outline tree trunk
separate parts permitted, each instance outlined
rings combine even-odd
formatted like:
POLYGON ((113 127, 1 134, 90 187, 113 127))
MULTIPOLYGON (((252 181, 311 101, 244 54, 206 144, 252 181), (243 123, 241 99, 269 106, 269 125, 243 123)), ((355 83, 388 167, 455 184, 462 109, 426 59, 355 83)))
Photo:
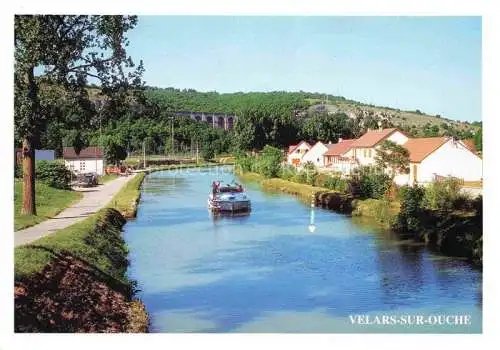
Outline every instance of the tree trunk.
POLYGON ((35 151, 32 146, 32 142, 26 137, 23 141, 22 157, 23 161, 23 207, 21 211, 21 215, 36 215, 35 196, 35 151))

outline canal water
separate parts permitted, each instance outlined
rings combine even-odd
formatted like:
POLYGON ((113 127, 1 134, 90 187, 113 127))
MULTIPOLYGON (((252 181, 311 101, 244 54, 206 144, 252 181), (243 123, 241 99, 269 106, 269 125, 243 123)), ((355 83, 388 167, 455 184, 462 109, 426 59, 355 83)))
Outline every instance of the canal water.
POLYGON ((243 184, 252 200, 253 210, 247 217, 214 217, 209 214, 206 203, 212 181, 217 179, 228 182, 236 179, 229 166, 209 169, 196 169, 156 172, 147 176, 142 186, 142 195, 136 220, 127 223, 123 234, 130 250, 128 276, 138 282, 139 296, 151 315, 151 332, 215 332, 386 333, 480 333, 482 328, 482 274, 461 260, 439 256, 416 244, 404 244, 373 226, 360 223, 346 216, 306 205, 290 195, 263 192, 258 185, 250 183, 243 184), (314 215, 314 233, 309 229, 314 215))

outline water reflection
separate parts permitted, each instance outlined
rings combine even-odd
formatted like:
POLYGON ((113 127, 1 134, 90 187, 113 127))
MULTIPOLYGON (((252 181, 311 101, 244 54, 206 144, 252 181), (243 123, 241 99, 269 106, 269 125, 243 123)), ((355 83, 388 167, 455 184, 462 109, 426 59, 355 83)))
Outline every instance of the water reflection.
MULTIPOLYGON (((256 187, 246 186, 252 202, 252 212, 245 216, 212 216, 205 206, 213 174, 207 171, 180 174, 165 172, 151 174, 143 186, 143 196, 137 219, 125 226, 125 237, 130 248, 130 276, 139 281, 140 295, 152 317, 153 331, 166 332, 241 332, 367 332, 348 323, 348 315, 355 313, 408 312, 418 313, 451 311, 473 313, 476 323, 465 331, 480 332, 480 302, 481 274, 462 261, 454 259, 439 259, 422 246, 401 243, 378 229, 347 217, 299 203, 293 196, 261 193, 256 187), (307 229, 312 223, 316 227, 313 234, 307 229)), ((215 173, 225 181, 232 181, 232 173, 215 173)), ((371 331, 413 331, 406 329, 375 329, 371 331)), ((438 331, 458 331, 447 328, 438 331)))

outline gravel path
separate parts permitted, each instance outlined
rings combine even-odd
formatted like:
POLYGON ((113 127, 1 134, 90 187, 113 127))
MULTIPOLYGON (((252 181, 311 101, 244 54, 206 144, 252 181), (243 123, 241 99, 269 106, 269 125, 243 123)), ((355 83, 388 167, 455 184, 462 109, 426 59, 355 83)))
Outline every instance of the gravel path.
POLYGON ((67 227, 86 218, 101 209, 105 207, 118 191, 130 180, 135 176, 135 174, 127 177, 120 177, 97 187, 76 189, 83 193, 83 198, 78 202, 70 206, 53 218, 40 223, 34 226, 18 231, 14 232, 14 241, 16 247, 22 245, 32 242, 40 238, 50 234, 56 231, 67 227))

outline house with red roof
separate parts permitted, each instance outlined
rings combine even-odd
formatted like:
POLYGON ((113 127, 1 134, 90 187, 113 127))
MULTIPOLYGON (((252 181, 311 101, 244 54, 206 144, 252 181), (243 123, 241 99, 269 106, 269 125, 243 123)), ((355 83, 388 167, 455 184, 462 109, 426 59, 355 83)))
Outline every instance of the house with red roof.
POLYGON ((319 168, 324 168, 324 154, 336 145, 330 142, 326 143, 319 141, 312 146, 310 150, 306 152, 302 159, 302 163, 310 162, 319 168))
POLYGON ((387 129, 373 130, 369 130, 359 138, 354 141, 350 146, 349 155, 357 160, 360 165, 364 166, 375 165, 375 159, 377 150, 384 141, 391 141, 397 144, 402 145, 408 141, 407 135, 395 128, 385 128, 387 129))
POLYGON ((301 142, 295 145, 293 145, 289 146, 287 154, 287 163, 296 166, 294 167, 299 167, 302 163, 302 159, 307 152, 313 147, 305 141, 301 141, 301 142))
POLYGON ((404 147, 409 151, 410 161, 410 170, 408 174, 396 174, 394 180, 398 185, 411 184, 426 184, 443 177, 453 177, 468 181, 482 181, 482 159, 478 156, 473 143, 468 140, 462 141, 447 137, 409 138, 406 134, 395 128, 390 129, 370 130, 358 139, 340 139, 334 144, 325 144, 318 141, 313 147, 304 141, 296 145, 290 146, 288 152, 288 163, 297 166, 309 161, 316 165, 320 170, 340 172, 344 174, 350 174, 357 167, 375 165, 377 151, 384 141, 391 141, 404 147))
POLYGON ((466 181, 478 181, 482 180, 482 160, 471 148, 467 143, 450 137, 430 137, 428 138, 413 138, 408 140, 403 146, 409 151, 410 157, 410 173, 406 176, 400 175, 394 180, 399 184, 425 184, 433 181, 438 178, 447 177, 454 177, 466 181))
POLYGON ((339 138, 338 142, 330 147, 323 155, 325 169, 346 174, 350 173, 358 164, 357 160, 352 156, 351 146, 356 139, 345 139, 339 138))

